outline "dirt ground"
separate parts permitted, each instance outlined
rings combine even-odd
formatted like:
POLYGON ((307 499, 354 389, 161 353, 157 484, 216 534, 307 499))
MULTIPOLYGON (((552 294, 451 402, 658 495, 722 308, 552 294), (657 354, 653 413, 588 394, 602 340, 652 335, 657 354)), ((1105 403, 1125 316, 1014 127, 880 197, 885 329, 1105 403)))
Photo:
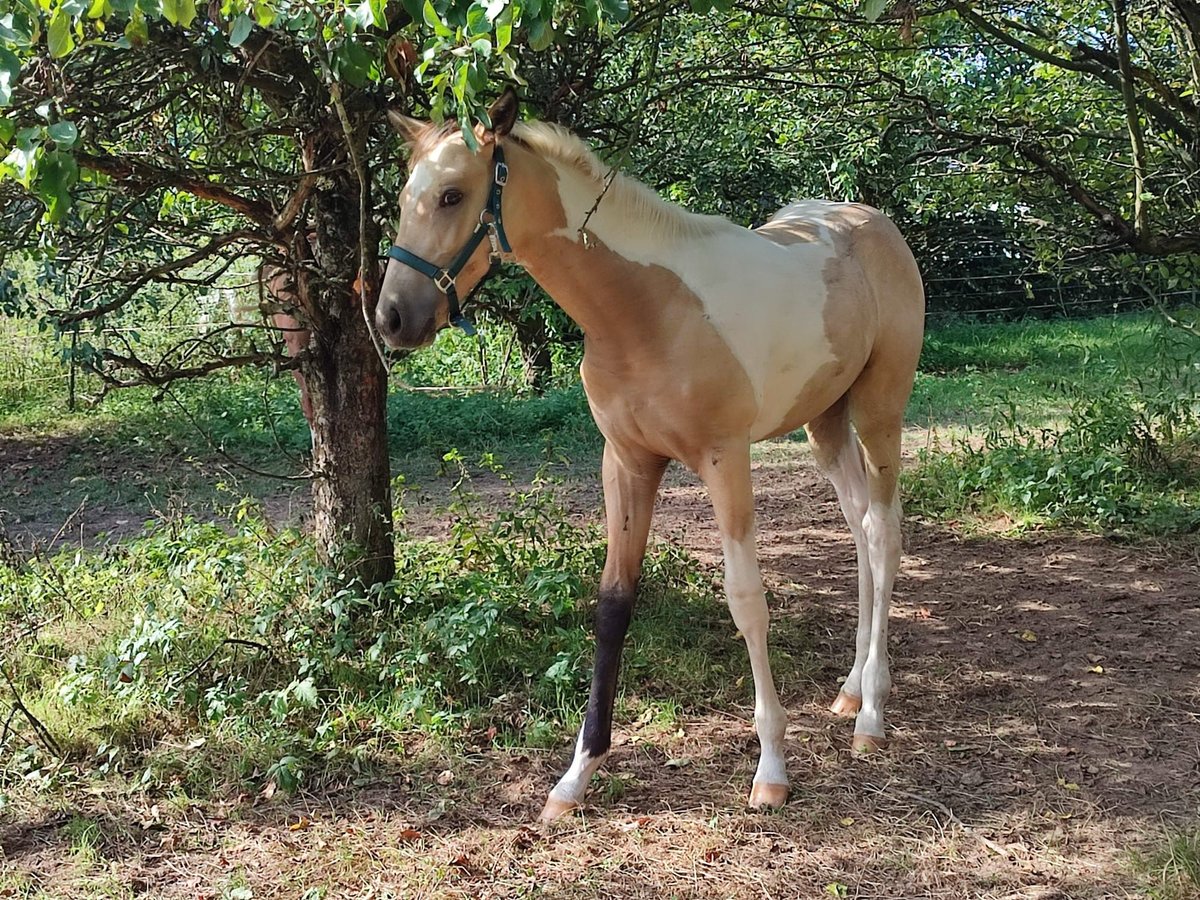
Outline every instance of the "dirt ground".
MULTIPOLYGON (((890 625, 894 689, 888 709, 891 747, 881 755, 857 759, 848 752, 852 724, 825 711, 852 659, 856 604, 853 548, 830 489, 806 460, 802 445, 779 443, 760 453, 756 467, 762 569, 772 593, 773 616, 800 619, 826 663, 813 683, 778 673, 788 714, 791 801, 780 813, 750 813, 743 806, 758 753, 748 709, 714 709, 690 715, 675 732, 628 720, 616 723, 616 745, 584 814, 549 828, 534 824, 539 807, 570 752, 480 749, 461 758, 431 761, 425 777, 353 786, 313 796, 142 809, 119 797, 81 800, 79 811, 102 824, 97 852, 104 865, 85 864, 68 844, 70 810, 5 823, 1 835, 6 869, 55 897, 133 895, 160 898, 621 897, 1094 898, 1147 896, 1154 879, 1134 854, 1162 843, 1168 830, 1200 822, 1200 560, 1193 549, 1065 535, 963 537, 954 529, 910 521, 890 625)), ((659 505, 656 534, 690 547, 705 564, 716 565, 717 537, 703 494, 691 478, 672 474, 659 505)), ((597 475, 588 471, 573 502, 582 516, 595 508, 597 475)), ((420 528, 423 497, 409 497, 410 521, 420 528)))

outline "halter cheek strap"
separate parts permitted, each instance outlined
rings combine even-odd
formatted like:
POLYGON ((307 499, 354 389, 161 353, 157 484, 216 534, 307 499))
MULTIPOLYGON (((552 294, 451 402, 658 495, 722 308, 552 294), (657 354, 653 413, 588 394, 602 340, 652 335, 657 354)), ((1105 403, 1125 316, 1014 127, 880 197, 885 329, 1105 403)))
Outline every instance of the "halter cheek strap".
POLYGON ((436 287, 447 297, 450 324, 460 328, 468 335, 476 334, 473 324, 462 314, 455 281, 484 238, 489 240, 489 268, 462 301, 462 307, 470 302, 485 282, 499 270, 501 263, 501 253, 512 253, 504 228, 502 217, 502 191, 508 180, 509 173, 500 144, 494 144, 492 157, 492 176, 486 203, 480 214, 478 223, 466 243, 447 266, 440 267, 395 244, 388 249, 387 256, 413 269, 431 279, 436 287))

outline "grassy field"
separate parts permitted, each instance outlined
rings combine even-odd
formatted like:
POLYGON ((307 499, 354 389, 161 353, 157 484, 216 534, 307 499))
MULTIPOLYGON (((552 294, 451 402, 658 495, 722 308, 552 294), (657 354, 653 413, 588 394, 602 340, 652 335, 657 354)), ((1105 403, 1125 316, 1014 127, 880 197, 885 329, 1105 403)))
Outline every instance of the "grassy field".
MULTIPOLYGON (((388 408, 394 472, 403 509, 396 581, 371 591, 349 590, 317 563, 303 534, 306 485, 300 476, 308 437, 289 382, 218 378, 159 399, 133 390, 70 413, 59 390, 38 389, 26 372, 19 389, 0 387, 0 511, 19 552, 0 568, 0 614, 10 641, 3 665, 9 700, 0 781, 7 831, 0 896, 368 896, 346 887, 370 869, 395 896, 731 896, 759 882, 766 896, 894 896, 900 882, 915 896, 1195 896, 1200 891, 1193 792, 1110 811, 1119 790, 1096 773, 1121 772, 1122 754, 1023 725, 1030 704, 1050 715, 1052 694, 1006 693, 989 680, 1012 656, 955 658, 935 631, 910 634, 908 696, 931 689, 966 717, 952 738, 935 710, 902 706, 904 760, 859 771, 878 791, 865 796, 838 748, 846 736, 819 709, 850 643, 849 570, 836 511, 779 510, 776 498, 824 490, 815 474, 791 475, 805 456, 802 433, 766 446, 757 455, 765 565, 778 611, 771 649, 799 730, 791 737, 811 785, 777 818, 731 812, 754 752, 743 722, 750 695, 743 649, 722 609, 701 496, 683 475, 667 484, 662 539, 653 547, 627 656, 618 713, 626 762, 605 767, 593 791, 600 819, 546 835, 522 829, 578 723, 590 666, 589 606, 604 554, 595 494, 600 443, 577 386, 535 398, 496 393, 394 393, 388 408), (669 880, 651 866, 657 848, 676 864, 714 868, 710 880, 669 880), (596 861, 606 845, 650 886, 644 893, 596 861), (176 852, 197 880, 172 882, 155 860, 176 852), (775 842, 801 870, 763 880, 775 842), (971 790, 979 770, 1023 794, 971 790), (962 673, 971 673, 995 695, 961 693, 962 673), (1038 876, 1066 893, 1018 893, 1038 876), (968 792, 942 794, 947 770, 968 792), (288 875, 289 840, 305 862, 288 875), (694 790, 698 808, 672 801, 694 790), (571 860, 591 874, 572 882, 571 860)), ((1026 588, 986 571, 1020 571, 1030 555, 1067 561, 1075 585, 1123 547, 1123 597, 1153 581, 1163 601, 1192 591, 1199 503, 1195 349, 1147 315, 1085 321, 943 327, 930 334, 909 415, 910 580, 937 583, 977 571, 972 588, 998 605, 959 615, 954 598, 898 599, 897 617, 969 630, 990 614, 1049 691, 1075 633, 1069 616, 1032 619, 1047 593, 998 610, 1026 588)), ((1200 705, 1184 650, 1194 604, 1182 599, 1174 616, 1149 675, 1101 647, 1082 678, 1113 675, 1104 690, 1137 706, 1156 698, 1161 739, 1175 748, 1142 778, 1178 778, 1200 705)), ((1095 586, 1077 595, 1081 617, 1095 586)))

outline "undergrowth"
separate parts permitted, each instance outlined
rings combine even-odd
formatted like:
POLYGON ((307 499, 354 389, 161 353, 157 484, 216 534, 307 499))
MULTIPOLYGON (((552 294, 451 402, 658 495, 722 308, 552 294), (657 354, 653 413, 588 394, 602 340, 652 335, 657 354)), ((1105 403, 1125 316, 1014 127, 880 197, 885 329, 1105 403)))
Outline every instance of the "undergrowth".
POLYGON ((919 452, 918 463, 907 478, 905 493, 908 511, 940 520, 1005 517, 1017 527, 1067 526, 1109 533, 1174 536, 1196 532, 1200 525, 1200 381, 1195 346, 1184 341, 1182 335, 1147 322, 1142 340, 1154 355, 1149 363, 1145 353, 1095 358, 1084 351, 1073 370, 1056 378, 1053 386, 1063 411, 1047 423, 1030 416, 1019 393, 1003 394, 984 423, 952 438, 949 448, 938 443, 919 452))
MULTIPOLYGON (((368 590, 350 584, 315 560, 310 541, 295 531, 274 531, 249 500, 238 507, 227 526, 181 518, 152 521, 141 538, 102 549, 31 558, 17 570, 0 566, 0 610, 12 634, 23 634, 6 658, 12 689, 51 737, 41 740, 20 717, 3 734, 2 788, 51 786, 64 778, 118 776, 137 786, 201 796, 234 786, 295 788, 334 777, 363 777, 417 741, 531 746, 565 741, 585 702, 591 650, 590 611, 604 552, 599 529, 571 524, 547 483, 539 479, 487 510, 462 479, 445 514, 453 523, 447 540, 400 539, 395 580, 368 590)), ((679 695, 711 701, 732 682, 710 675, 744 663, 744 653, 707 577, 679 550, 659 545, 648 556, 639 611, 627 657, 633 690, 654 682, 679 695)))
POLYGON ((1154 900, 1186 900, 1200 896, 1200 826, 1185 830, 1168 830, 1159 844, 1149 851, 1134 853, 1132 857, 1133 867, 1142 877, 1146 884, 1148 896, 1154 900))

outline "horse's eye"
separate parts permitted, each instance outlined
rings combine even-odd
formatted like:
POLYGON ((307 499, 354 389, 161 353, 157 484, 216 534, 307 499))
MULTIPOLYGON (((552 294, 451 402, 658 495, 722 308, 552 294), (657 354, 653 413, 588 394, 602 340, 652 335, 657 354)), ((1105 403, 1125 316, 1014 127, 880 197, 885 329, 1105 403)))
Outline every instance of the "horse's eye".
POLYGON ((439 203, 440 208, 455 206, 462 201, 463 195, 461 191, 454 189, 449 189, 442 194, 439 203))

